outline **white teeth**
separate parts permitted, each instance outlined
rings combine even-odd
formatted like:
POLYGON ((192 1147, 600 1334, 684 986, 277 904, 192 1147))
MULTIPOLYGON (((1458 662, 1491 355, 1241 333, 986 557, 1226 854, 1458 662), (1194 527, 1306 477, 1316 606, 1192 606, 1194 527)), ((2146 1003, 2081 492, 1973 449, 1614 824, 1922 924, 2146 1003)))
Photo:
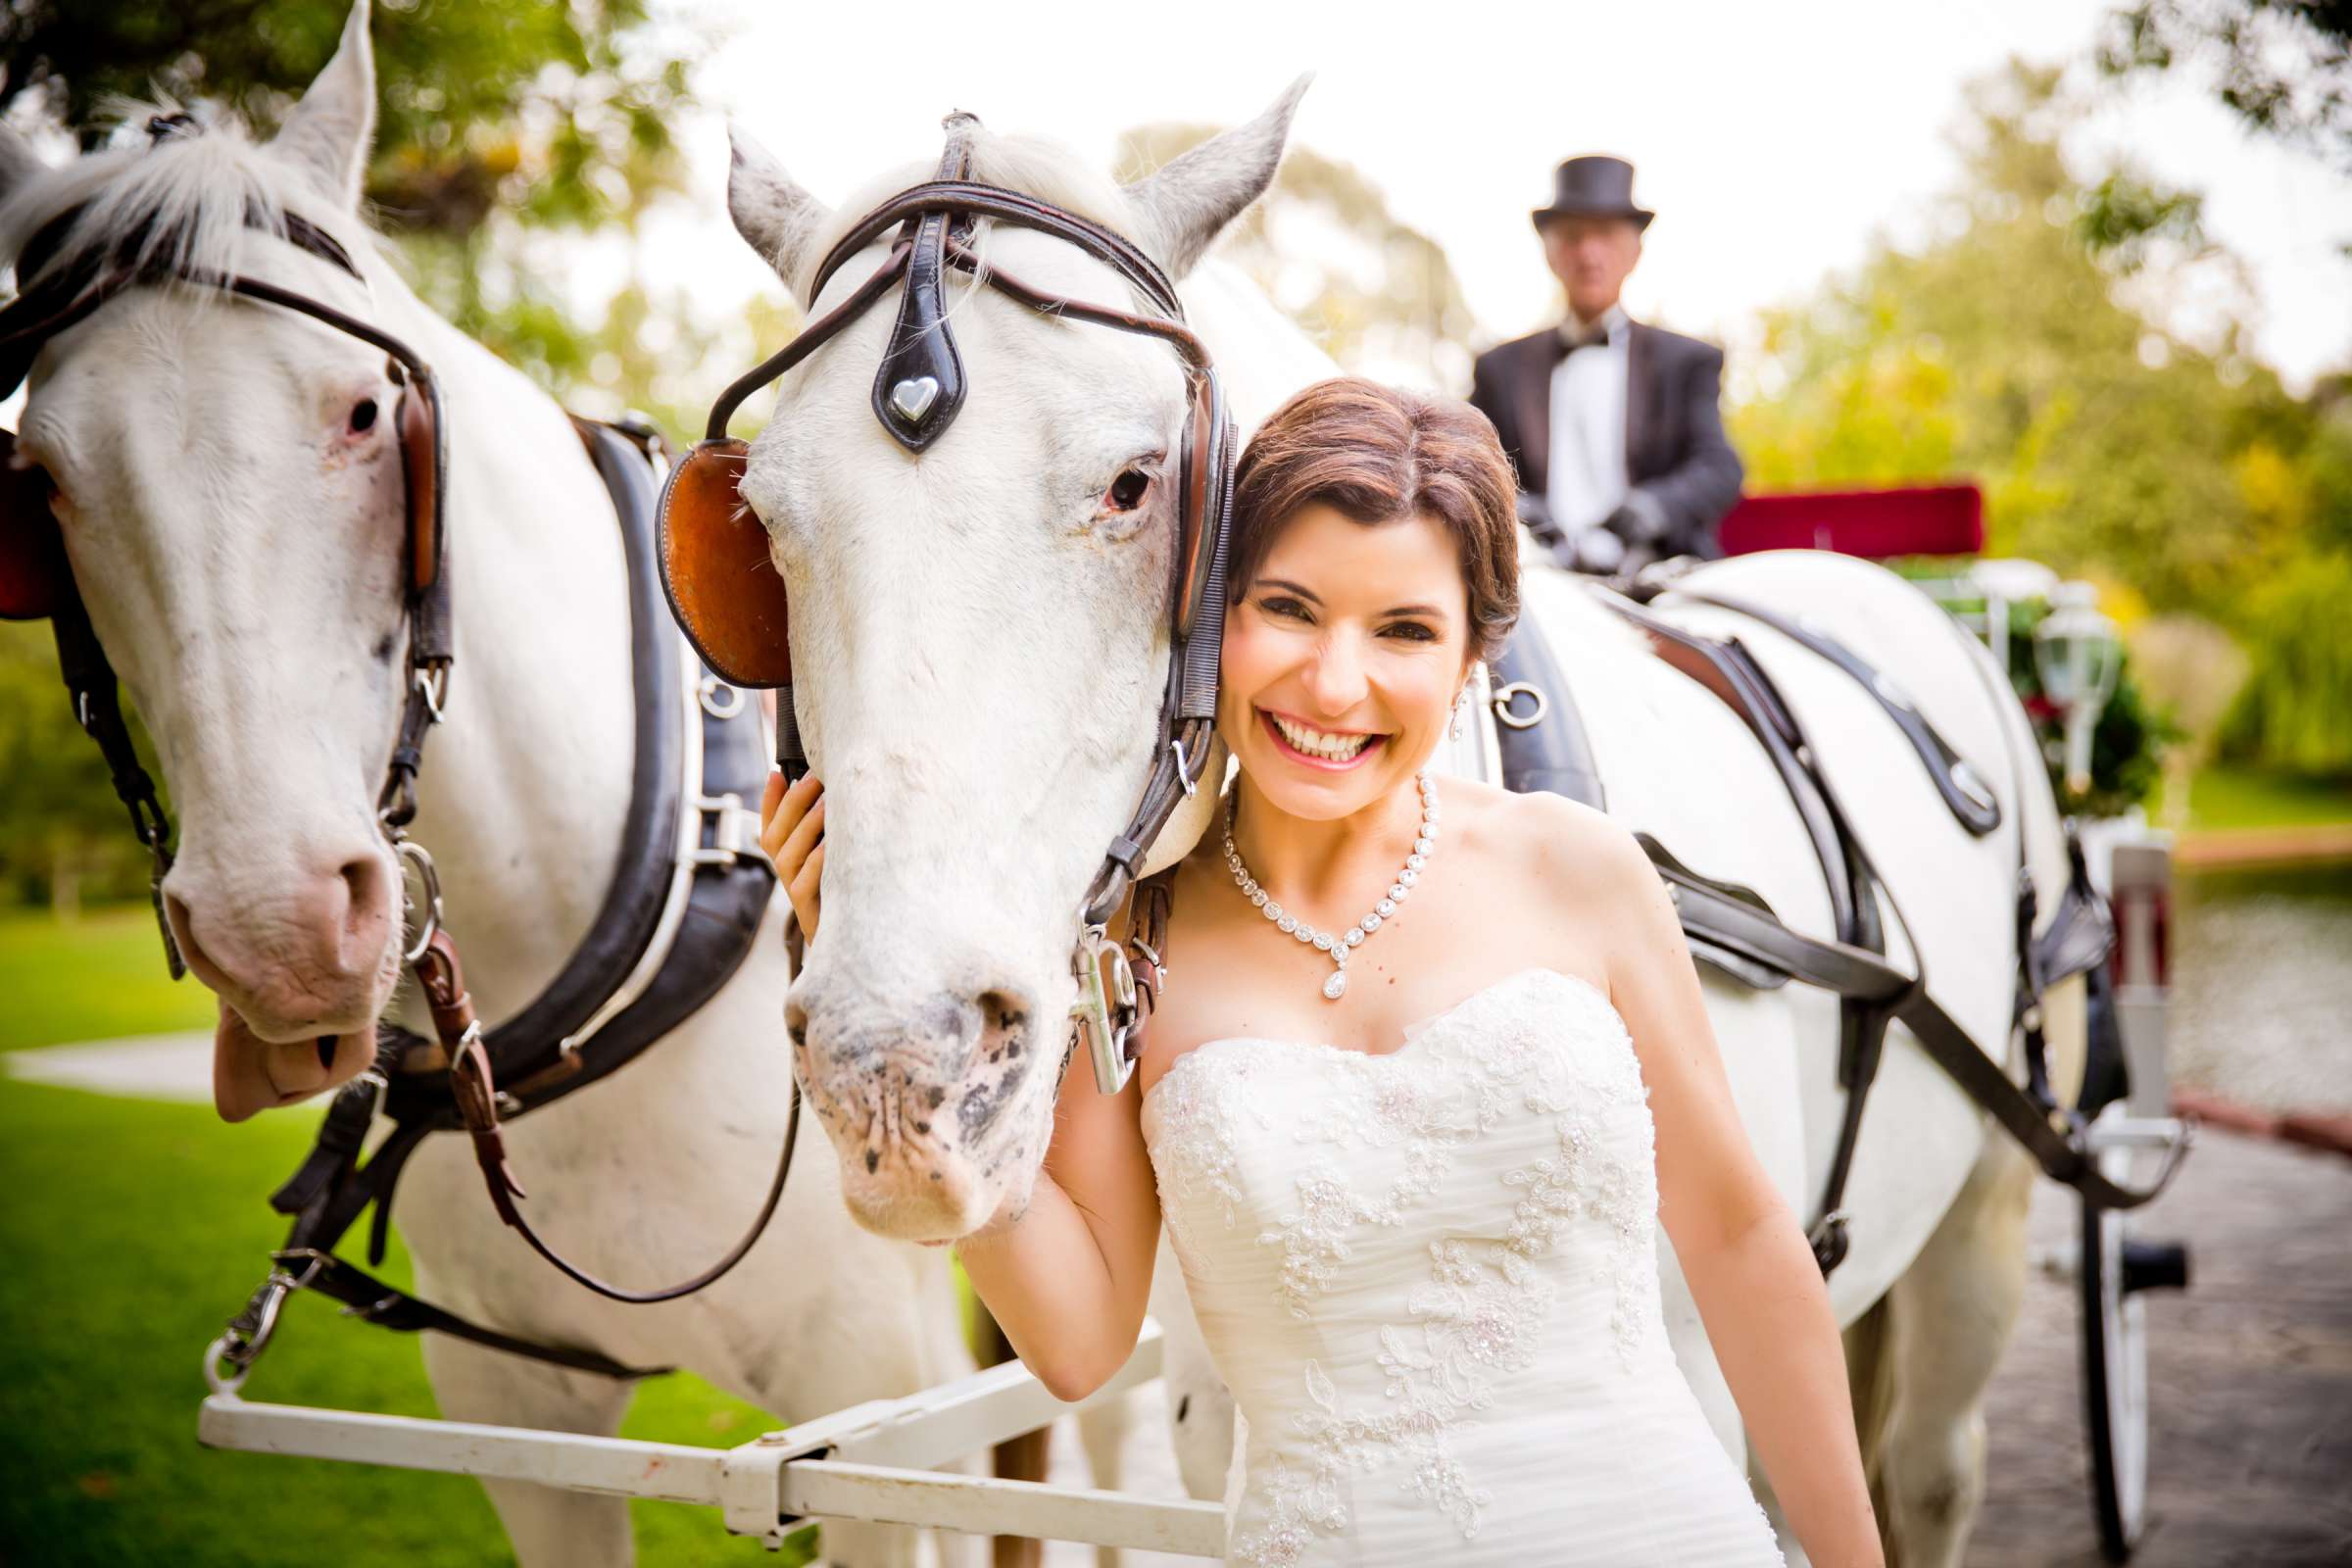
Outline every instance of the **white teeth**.
POLYGON ((1269 714, 1283 738, 1296 749, 1308 755, 1336 761, 1349 760, 1358 755, 1374 737, 1362 734, 1342 736, 1308 728, 1279 716, 1269 714))

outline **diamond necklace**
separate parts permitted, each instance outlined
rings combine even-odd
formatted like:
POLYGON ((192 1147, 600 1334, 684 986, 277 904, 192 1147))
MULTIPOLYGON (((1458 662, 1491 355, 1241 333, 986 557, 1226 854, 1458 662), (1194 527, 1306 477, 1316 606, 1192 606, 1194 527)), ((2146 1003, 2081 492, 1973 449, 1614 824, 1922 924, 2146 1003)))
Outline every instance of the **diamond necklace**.
POLYGON ((1349 952, 1373 935, 1409 895, 1435 846, 1441 814, 1436 782, 1426 771, 1415 775, 1421 802, 1421 820, 1410 855, 1384 896, 1360 921, 1336 935, 1320 931, 1283 908, 1248 871, 1232 836, 1237 793, 1228 799, 1223 827, 1223 850, 1230 870, 1240 891, 1280 930, 1331 956, 1335 972, 1322 983, 1322 996, 1335 1003, 1344 996, 1347 985, 1347 964, 1349 952))

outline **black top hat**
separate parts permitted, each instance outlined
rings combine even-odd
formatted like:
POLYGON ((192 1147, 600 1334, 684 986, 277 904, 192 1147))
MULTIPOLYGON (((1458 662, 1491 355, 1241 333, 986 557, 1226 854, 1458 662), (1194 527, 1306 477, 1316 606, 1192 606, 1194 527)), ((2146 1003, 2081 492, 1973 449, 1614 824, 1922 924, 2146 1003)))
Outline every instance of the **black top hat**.
POLYGON ((1631 220, 1640 228, 1645 228, 1655 215, 1634 205, 1632 195, 1634 165, 1612 156, 1585 156, 1570 159, 1557 167, 1555 196, 1551 206, 1535 210, 1530 216, 1539 230, 1549 218, 1568 216, 1613 217, 1631 220))

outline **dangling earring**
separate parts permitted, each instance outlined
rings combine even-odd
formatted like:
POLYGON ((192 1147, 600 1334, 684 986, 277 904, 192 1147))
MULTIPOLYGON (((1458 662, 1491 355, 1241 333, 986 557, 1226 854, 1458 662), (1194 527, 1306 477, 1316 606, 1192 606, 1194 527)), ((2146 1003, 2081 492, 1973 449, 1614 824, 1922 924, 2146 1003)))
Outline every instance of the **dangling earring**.
POLYGON ((1463 737, 1464 714, 1468 705, 1469 693, 1469 683, 1466 682, 1453 706, 1450 727, 1450 735, 1454 741, 1459 742, 1463 737))

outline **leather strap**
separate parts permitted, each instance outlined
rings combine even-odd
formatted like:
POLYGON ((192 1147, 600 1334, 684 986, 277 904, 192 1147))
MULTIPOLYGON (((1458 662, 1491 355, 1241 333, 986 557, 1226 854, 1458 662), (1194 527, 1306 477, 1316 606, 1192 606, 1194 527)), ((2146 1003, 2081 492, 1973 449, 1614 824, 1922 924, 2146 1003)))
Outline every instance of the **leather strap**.
POLYGON ((667 1374, 672 1368, 635 1368, 589 1349, 544 1345, 525 1341, 471 1322, 407 1293, 327 1252, 309 1249, 292 1249, 271 1255, 292 1274, 299 1287, 344 1303, 346 1315, 398 1333, 433 1331, 496 1350, 573 1370, 625 1381, 637 1381, 667 1374))
POLYGON ((1930 779, 1957 821, 1973 836, 1985 837, 2002 821, 1998 801, 1975 770, 1950 746, 1911 702, 1873 666, 1828 633, 1750 602, 1678 586, 1668 590, 1677 597, 1715 607, 1757 620, 1820 657, 1864 686, 1921 759, 1930 779))
MULTIPOLYGON (((1660 862, 1661 874, 1669 876, 1683 921, 1705 931, 1712 939, 1780 968, 1801 982, 1891 1007, 1932 1059, 2033 1156, 2048 1176, 2077 1189, 2089 1203, 2122 1211, 2142 1205, 2160 1195, 2176 1175, 2186 1142, 2174 1145, 2155 1178, 2144 1187, 2129 1188, 2106 1178, 2082 1141, 2080 1128, 2061 1129, 2052 1119, 2056 1112, 2032 1101, 1934 1000, 1921 977, 1903 974, 1879 955, 1840 943, 1803 936, 1748 906, 1673 877, 1660 862)), ((1655 841, 1640 834, 1648 850, 1655 841)))

